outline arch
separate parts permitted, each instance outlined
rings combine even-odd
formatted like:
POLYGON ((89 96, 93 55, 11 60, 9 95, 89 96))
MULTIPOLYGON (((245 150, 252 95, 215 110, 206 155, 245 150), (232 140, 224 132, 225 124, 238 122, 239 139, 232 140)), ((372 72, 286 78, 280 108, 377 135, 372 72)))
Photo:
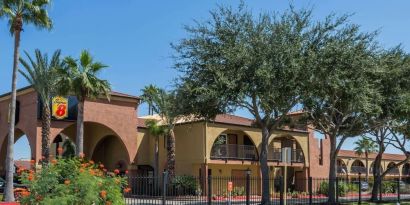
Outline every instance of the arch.
POLYGON ((253 139, 245 132, 240 130, 227 129, 217 135, 212 142, 212 145, 210 153, 210 159, 221 159, 228 160, 226 159, 239 160, 245 160, 258 161, 259 157, 258 151, 253 139))
POLYGON ((126 150, 125 146, 122 141, 118 136, 112 135, 108 135, 101 138, 94 148, 92 152, 91 159, 98 163, 102 163, 109 170, 118 169, 124 173, 127 168, 130 161, 128 153, 126 150))
MULTIPOLYGON (((120 146, 118 149, 124 150, 127 154, 126 161, 127 159, 127 165, 130 161, 129 155, 130 151, 127 146, 127 143, 124 142, 126 136, 121 136, 107 125, 95 122, 90 121, 86 121, 84 124, 84 152, 86 158, 91 159, 94 153, 96 148, 101 141, 108 136, 115 136, 119 140, 120 144, 116 144, 120 146)), ((73 142, 76 142, 76 123, 73 123, 61 130, 58 134, 54 136, 53 140, 55 139, 60 135, 62 135, 69 139, 73 142)))
POLYGON ((357 159, 355 160, 354 160, 351 166, 351 168, 350 172, 353 173, 366 173, 366 168, 364 164, 361 160, 357 159))
MULTIPOLYGON (((374 162, 372 162, 369 167, 369 172, 372 173, 373 173, 373 168, 374 162)), ((383 166, 380 166, 380 173, 383 173, 384 169, 383 170, 383 166)))
POLYGON ((399 175, 400 173, 399 169, 396 165, 396 163, 392 162, 388 163, 388 164, 386 168, 386 170, 393 167, 393 169, 391 169, 388 173, 388 174, 395 175, 399 175))
POLYGON ((292 149, 291 156, 291 162, 296 163, 304 163, 305 165, 305 154, 303 149, 300 143, 296 138, 291 135, 287 134, 283 134, 277 136, 272 139, 269 145, 268 158, 268 160, 273 161, 281 161, 281 153, 283 148, 290 148, 292 149))
MULTIPOLYGON (((25 140, 21 138, 23 137, 27 139, 30 151, 30 157, 27 159, 24 158, 24 160, 29 160, 35 157, 35 144, 33 144, 33 140, 29 140, 31 139, 29 135, 21 129, 20 128, 16 128, 15 131, 14 143, 16 143, 21 140, 25 140)), ((6 173, 4 173, 5 169, 5 160, 7 152, 8 137, 8 133, 4 138, 2 145, 1 143, 0 158, 0 176, 2 176, 6 173)), ((14 149, 14 156, 16 153, 17 149, 14 149)), ((15 158, 14 160, 19 160, 19 158, 15 158)))
POLYGON ((348 169, 346 164, 342 159, 338 158, 337 161, 337 173, 342 174, 348 174, 348 169))
POLYGON ((403 165, 402 170, 402 174, 403 176, 407 176, 410 175, 410 163, 407 163, 403 165))

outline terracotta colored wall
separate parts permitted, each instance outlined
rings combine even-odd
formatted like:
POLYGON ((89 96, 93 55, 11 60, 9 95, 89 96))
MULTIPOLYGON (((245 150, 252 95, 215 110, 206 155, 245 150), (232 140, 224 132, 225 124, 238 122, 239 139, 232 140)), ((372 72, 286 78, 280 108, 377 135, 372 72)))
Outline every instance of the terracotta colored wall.
POLYGON ((322 139, 323 159, 323 165, 319 165, 320 147, 320 140, 316 138, 315 137, 313 130, 310 129, 309 140, 309 152, 310 164, 309 175, 314 178, 327 178, 329 173, 330 155, 330 142, 329 138, 326 138, 322 139))

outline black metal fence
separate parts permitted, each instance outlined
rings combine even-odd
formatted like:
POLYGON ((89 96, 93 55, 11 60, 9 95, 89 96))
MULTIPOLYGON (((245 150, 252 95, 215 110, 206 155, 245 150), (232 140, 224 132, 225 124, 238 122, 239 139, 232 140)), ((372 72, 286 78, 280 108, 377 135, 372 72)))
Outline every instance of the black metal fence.
MULTIPOLYGON (((252 177, 248 174, 243 177, 224 177, 210 176, 206 177, 184 176, 177 176, 170 179, 165 172, 162 176, 156 177, 133 177, 129 178, 129 183, 132 191, 125 193, 126 204, 165 204, 169 205, 177 204, 214 205, 223 204, 259 204, 261 200, 262 182, 259 177, 252 177)), ((329 179, 309 178, 296 180, 289 177, 286 181, 281 177, 273 179, 269 179, 271 204, 326 204, 328 200, 328 193, 329 179)), ((361 202, 369 201, 371 197, 372 184, 371 181, 367 182, 360 175, 355 178, 349 178, 343 177, 335 179, 336 189, 336 201, 341 204, 350 203, 354 203, 361 204, 361 202)), ((386 202, 398 202, 406 200, 410 200, 410 178, 401 178, 401 180, 392 178, 393 179, 384 179, 377 199, 386 202)))

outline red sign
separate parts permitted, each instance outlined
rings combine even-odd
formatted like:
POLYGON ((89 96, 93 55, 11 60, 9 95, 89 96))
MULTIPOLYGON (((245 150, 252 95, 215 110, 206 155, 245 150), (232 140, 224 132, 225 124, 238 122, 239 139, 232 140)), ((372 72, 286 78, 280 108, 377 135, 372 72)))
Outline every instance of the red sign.
POLYGON ((228 191, 231 192, 233 191, 233 184, 230 180, 230 182, 228 182, 228 191))

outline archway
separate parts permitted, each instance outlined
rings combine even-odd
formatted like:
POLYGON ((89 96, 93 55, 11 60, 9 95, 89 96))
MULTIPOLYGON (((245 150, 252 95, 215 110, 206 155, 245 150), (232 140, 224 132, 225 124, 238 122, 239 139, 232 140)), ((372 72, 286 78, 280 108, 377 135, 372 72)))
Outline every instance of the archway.
MULTIPOLYGON (((33 157, 33 150, 32 145, 29 140, 29 138, 21 129, 17 129, 16 128, 15 133, 14 142, 15 140, 14 148, 13 152, 14 164, 17 167, 21 167, 27 169, 31 168, 31 164, 30 161, 33 157)), ((8 136, 5 136, 4 140, 1 146, 0 155, 0 176, 4 178, 5 172, 5 161, 7 153, 8 136)))
MULTIPOLYGON (((373 173, 373 169, 374 163, 373 161, 369 167, 369 171, 372 175, 373 173)), ((380 166, 380 173, 383 173, 384 170, 382 166, 380 166)))
POLYGON ((340 174, 347 174, 348 170, 346 165, 344 161, 341 159, 337 159, 337 173, 340 174))
POLYGON ((70 137, 69 137, 62 133, 60 133, 55 137, 50 146, 50 157, 53 158, 57 156, 70 157, 75 156, 75 148, 76 150, 75 144, 70 137))
POLYGON ((285 148, 290 148, 291 150, 291 162, 294 163, 305 163, 305 158, 302 147, 299 143, 293 136, 289 135, 285 135, 283 136, 275 137, 271 142, 269 146, 268 155, 268 160, 271 161, 276 161, 281 162, 282 160, 282 149, 285 148))
POLYGON ((366 173, 366 171, 367 171, 365 166, 363 162, 362 161, 357 159, 358 160, 355 160, 352 164, 350 172, 353 173, 366 173))
POLYGON ((407 163, 403 165, 402 170, 402 176, 409 176, 410 174, 410 164, 408 163, 407 163))
POLYGON ((91 156, 91 159, 98 163, 102 163, 106 168, 108 170, 112 170, 116 169, 120 170, 123 174, 127 169, 129 160, 128 152, 126 150, 125 146, 119 138, 119 137, 113 135, 109 135, 104 137, 99 141, 95 147, 91 156))
POLYGON ((386 170, 391 169, 389 168, 393 168, 389 171, 388 170, 388 174, 393 175, 398 175, 400 174, 399 169, 394 162, 390 162, 387 166, 386 170))
POLYGON ((252 140, 245 132, 236 130, 226 130, 217 137, 213 143, 210 155, 211 159, 236 160, 245 160, 258 161, 258 155, 257 148, 252 140))

